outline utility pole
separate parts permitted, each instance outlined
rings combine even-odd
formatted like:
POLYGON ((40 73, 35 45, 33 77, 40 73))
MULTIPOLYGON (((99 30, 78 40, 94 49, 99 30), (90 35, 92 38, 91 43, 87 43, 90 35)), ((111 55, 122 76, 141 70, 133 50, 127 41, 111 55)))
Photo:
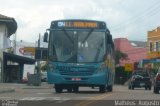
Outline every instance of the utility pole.
POLYGON ((13 40, 13 54, 16 54, 16 32, 15 32, 13 40))
MULTIPOLYGON (((38 85, 41 85, 41 78, 40 65, 40 60, 37 60, 37 71, 38 81, 38 85)), ((41 35, 39 34, 38 44, 38 48, 40 48, 40 39, 41 35)))

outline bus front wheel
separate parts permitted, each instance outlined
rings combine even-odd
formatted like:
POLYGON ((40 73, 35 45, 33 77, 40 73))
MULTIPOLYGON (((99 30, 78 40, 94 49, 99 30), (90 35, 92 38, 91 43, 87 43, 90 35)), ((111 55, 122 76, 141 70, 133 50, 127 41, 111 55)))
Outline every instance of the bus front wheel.
POLYGON ((106 86, 105 85, 101 85, 100 87, 99 85, 99 92, 101 93, 105 93, 106 89, 106 86))
POLYGON ((61 93, 62 91, 63 90, 61 85, 57 85, 56 83, 55 88, 56 93, 61 93))
POLYGON ((79 89, 79 87, 77 86, 73 86, 73 91, 74 93, 78 93, 79 89))
POLYGON ((107 88, 108 92, 112 92, 113 88, 112 85, 108 85, 107 88))
POLYGON ((70 94, 72 92, 72 88, 67 88, 67 90, 70 94))

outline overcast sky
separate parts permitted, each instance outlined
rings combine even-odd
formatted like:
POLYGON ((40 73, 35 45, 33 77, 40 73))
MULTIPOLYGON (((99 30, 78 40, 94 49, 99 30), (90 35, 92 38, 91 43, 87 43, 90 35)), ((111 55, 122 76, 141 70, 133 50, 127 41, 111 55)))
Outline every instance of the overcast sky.
POLYGON ((43 35, 46 29, 50 27, 50 22, 54 20, 65 19, 86 19, 101 20, 106 22, 107 26, 110 30, 114 38, 124 37, 129 39, 130 40, 146 41, 147 37, 147 31, 153 30, 159 26, 160 26, 160 0, 0 0, 0 14, 15 18, 16 21, 18 25, 17 33, 17 40, 23 40, 31 42, 35 42, 38 38, 39 32, 42 36, 43 35))

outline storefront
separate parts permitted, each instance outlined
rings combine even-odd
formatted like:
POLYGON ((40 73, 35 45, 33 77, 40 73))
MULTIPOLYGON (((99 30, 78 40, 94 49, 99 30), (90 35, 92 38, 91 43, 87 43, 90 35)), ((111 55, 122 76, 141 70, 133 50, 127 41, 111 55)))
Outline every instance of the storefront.
POLYGON ((21 56, 9 53, 3 52, 3 65, 2 69, 3 71, 1 73, 1 78, 2 82, 18 83, 21 83, 22 82, 23 72, 24 64, 35 64, 35 60, 33 59, 21 56))

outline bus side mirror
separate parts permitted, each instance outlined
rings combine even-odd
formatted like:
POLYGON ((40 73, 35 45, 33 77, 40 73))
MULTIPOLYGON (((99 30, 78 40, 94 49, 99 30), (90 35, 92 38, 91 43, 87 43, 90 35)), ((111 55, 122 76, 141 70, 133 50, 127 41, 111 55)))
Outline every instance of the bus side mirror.
POLYGON ((43 41, 46 42, 48 42, 48 32, 45 32, 44 35, 43 41))

